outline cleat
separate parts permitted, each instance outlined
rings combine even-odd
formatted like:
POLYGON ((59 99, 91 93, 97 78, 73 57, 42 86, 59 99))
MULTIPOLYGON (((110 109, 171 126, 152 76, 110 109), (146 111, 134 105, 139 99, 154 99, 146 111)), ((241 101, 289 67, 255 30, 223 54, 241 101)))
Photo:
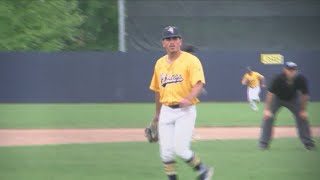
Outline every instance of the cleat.
POLYGON ((211 180, 212 177, 214 173, 214 169, 211 167, 209 168, 205 167, 207 168, 203 171, 205 172, 203 172, 198 176, 198 180, 211 180))

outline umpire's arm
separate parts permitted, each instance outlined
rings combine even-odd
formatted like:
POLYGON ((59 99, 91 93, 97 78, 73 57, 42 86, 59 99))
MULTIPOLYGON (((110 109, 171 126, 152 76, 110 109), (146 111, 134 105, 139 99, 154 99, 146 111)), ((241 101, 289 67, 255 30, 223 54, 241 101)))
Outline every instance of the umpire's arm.
POLYGON ((274 94, 269 91, 267 91, 265 102, 265 106, 264 115, 263 117, 265 121, 266 120, 272 117, 273 115, 271 111, 271 104, 274 94))
POLYGON ((271 107, 270 109, 271 104, 274 94, 269 91, 267 91, 265 102, 265 110, 270 111, 271 107))
POLYGON ((274 93, 276 92, 277 88, 275 84, 275 79, 273 79, 270 84, 268 88, 268 90, 266 96, 265 103, 264 116, 264 120, 266 120, 273 116, 272 112, 271 111, 271 105, 273 98, 275 95, 274 93))
POLYGON ((307 106, 307 103, 309 99, 309 90, 308 83, 306 78, 302 76, 300 91, 301 93, 301 100, 300 98, 301 104, 301 111, 305 111, 307 106))

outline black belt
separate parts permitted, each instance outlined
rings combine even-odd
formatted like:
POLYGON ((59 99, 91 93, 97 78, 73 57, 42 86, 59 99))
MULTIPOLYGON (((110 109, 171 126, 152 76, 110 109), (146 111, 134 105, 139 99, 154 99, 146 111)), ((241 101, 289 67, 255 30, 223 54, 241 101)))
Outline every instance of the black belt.
POLYGON ((171 105, 167 107, 169 107, 173 109, 176 109, 181 108, 180 105, 176 104, 178 105, 171 105))

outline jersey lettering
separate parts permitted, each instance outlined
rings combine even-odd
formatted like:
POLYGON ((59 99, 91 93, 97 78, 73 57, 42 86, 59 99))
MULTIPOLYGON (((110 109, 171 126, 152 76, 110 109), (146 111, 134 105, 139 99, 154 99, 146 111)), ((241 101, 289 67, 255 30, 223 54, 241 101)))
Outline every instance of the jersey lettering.
POLYGON ((183 79, 182 75, 178 74, 170 75, 162 73, 160 76, 161 81, 161 85, 162 87, 166 87, 167 84, 176 83, 182 82, 183 80, 183 79))

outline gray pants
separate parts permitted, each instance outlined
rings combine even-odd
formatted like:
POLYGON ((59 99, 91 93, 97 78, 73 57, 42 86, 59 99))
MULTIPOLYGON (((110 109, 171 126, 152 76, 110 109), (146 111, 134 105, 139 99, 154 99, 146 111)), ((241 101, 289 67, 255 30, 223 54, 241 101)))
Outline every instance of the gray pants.
POLYGON ((274 116, 275 118, 277 112, 281 107, 285 107, 289 109, 293 114, 294 115, 299 136, 301 140, 304 145, 308 145, 313 144, 313 141, 311 137, 311 134, 309 125, 308 120, 304 120, 300 118, 299 113, 301 109, 299 98, 296 98, 292 100, 288 101, 280 100, 278 97, 274 96, 271 103, 270 108, 270 109, 273 114, 274 115, 270 118, 265 120, 263 118, 261 129, 260 144, 263 144, 268 145, 271 139, 272 133, 272 128, 274 121, 274 116))

